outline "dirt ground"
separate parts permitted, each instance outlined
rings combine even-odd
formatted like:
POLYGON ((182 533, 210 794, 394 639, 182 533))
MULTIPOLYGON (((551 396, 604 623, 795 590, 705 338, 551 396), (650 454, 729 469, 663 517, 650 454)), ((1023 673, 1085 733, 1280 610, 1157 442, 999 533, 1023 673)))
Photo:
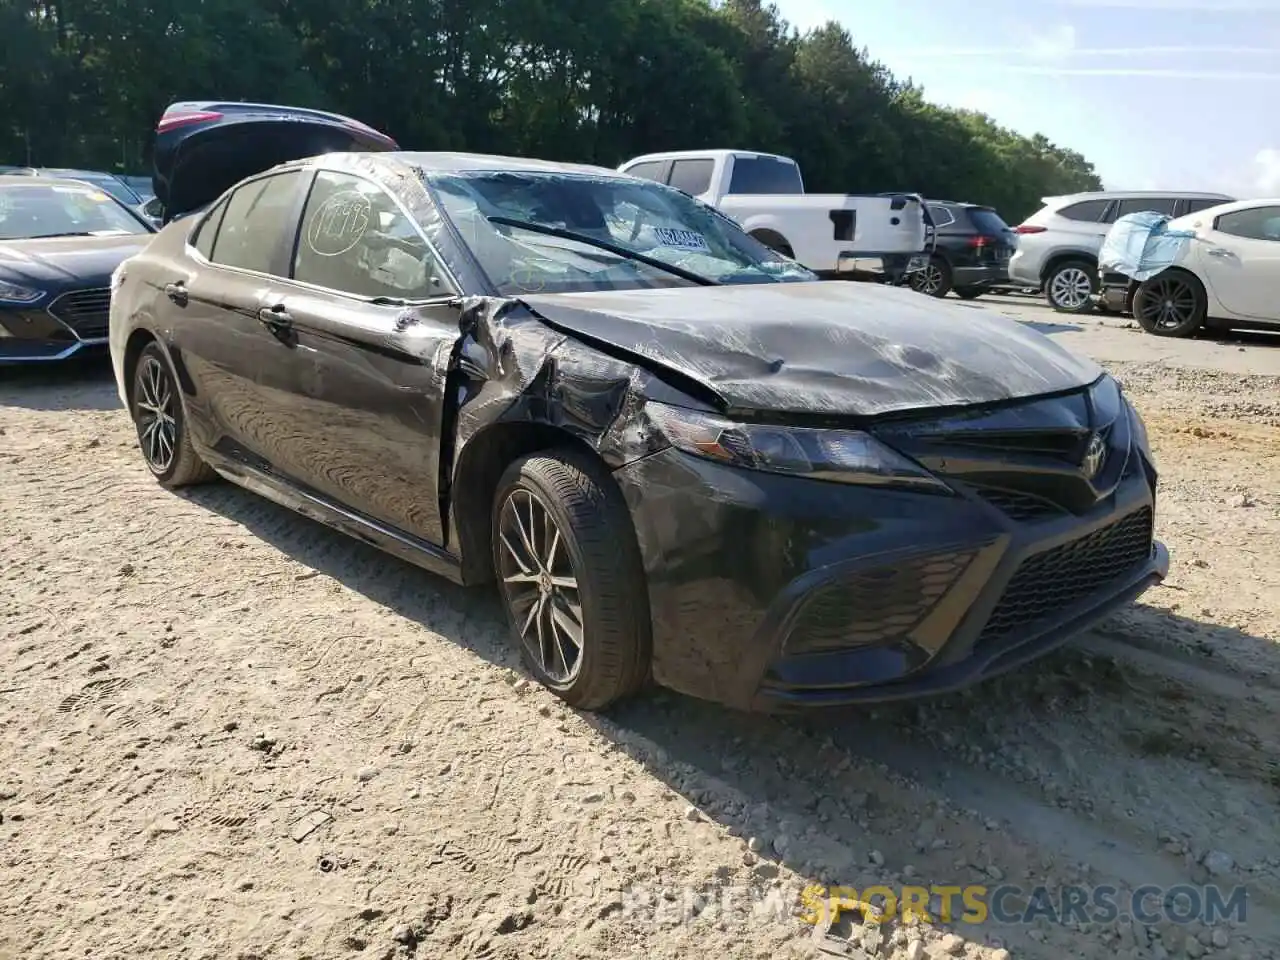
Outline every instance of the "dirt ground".
MULTIPOLYGON (((1280 349, 1258 339, 1168 346, 1113 323, 1053 331, 1108 363, 1144 410, 1163 473, 1157 525, 1174 558, 1169 583, 1057 655, 965 694, 919 704, 789 720, 747 716, 658 692, 605 719, 573 713, 521 676, 493 594, 456 588, 224 483, 175 496, 147 475, 105 367, 0 376, 0 958, 179 958, 626 958, 921 957, 1134 958, 1280 956, 1280 645, 1280 349), (1003 908, 1017 913, 1036 887, 1115 887, 1123 913, 1128 890, 1184 884, 1247 888, 1247 917, 1212 924, 1077 915, 1024 922, 944 923, 935 892, 931 920, 817 928, 800 917, 800 890, 809 884, 1019 887, 1003 908)), ((1053 327, 1053 315, 995 299, 983 305, 1053 327)))

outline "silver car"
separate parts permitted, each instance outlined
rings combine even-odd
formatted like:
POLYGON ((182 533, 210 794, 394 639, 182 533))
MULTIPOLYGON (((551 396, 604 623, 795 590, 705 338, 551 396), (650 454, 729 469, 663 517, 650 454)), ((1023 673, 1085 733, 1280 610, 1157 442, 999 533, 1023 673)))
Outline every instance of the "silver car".
POLYGON ((1098 253, 1109 229, 1118 217, 1131 213, 1151 211, 1178 217, 1235 199, 1222 194, 1191 192, 1110 192, 1085 193, 1043 198, 1044 207, 1015 228, 1019 245, 1009 263, 1010 281, 1042 290, 1050 306, 1059 312, 1083 313, 1091 310, 1098 285, 1098 253))

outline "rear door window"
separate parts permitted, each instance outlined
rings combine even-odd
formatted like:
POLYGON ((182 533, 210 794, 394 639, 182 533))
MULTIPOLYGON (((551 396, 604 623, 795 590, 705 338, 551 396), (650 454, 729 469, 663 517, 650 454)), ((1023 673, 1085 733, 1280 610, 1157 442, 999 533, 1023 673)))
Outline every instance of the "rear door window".
POLYGON ((663 178, 663 170, 664 164, 660 161, 653 161, 651 162, 643 162, 628 168, 625 172, 629 175, 651 180, 661 182, 663 178))
POLYGON ((803 185, 798 168, 795 163, 788 160, 770 157, 735 157, 728 193, 744 195, 790 195, 803 193, 803 185))
POLYGON ((1198 198, 1192 198, 1185 201, 1185 210, 1187 214, 1198 212, 1204 210, 1230 201, 1220 199, 1198 198))
POLYGON ((211 259, 212 250, 221 221, 227 209, 227 200, 223 200, 206 218, 200 225, 193 240, 193 245, 198 252, 207 259, 211 259))
POLYGON ((703 194, 710 188, 714 166, 714 161, 710 159, 685 159, 674 161, 668 183, 673 187, 695 196, 703 194))
POLYGON ((947 208, 937 205, 927 205, 925 208, 933 224, 937 227, 941 228, 955 223, 955 218, 947 208))
POLYGON ((1057 214, 1066 219, 1075 221, 1096 223, 1100 221, 1110 201, 1103 199, 1095 199, 1074 203, 1060 210, 1057 214))
POLYGON ((214 263, 268 274, 281 272, 280 260, 286 233, 291 236, 296 225, 295 207, 302 176, 301 171, 290 171, 253 180, 238 187, 228 200, 208 258, 214 263))
POLYGON ((1176 211, 1178 198, 1174 197, 1150 197, 1148 198, 1127 198, 1119 200, 1117 210, 1117 217, 1140 212, 1154 212, 1174 217, 1176 211))

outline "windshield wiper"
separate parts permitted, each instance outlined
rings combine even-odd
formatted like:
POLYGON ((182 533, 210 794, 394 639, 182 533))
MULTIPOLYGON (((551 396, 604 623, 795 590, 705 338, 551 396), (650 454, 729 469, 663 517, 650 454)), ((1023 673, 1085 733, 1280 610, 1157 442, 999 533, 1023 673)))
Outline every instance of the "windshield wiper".
POLYGON ((529 230, 529 231, 578 242, 610 252, 624 259, 644 264, 699 285, 719 285, 718 281, 664 262, 613 243, 575 232, 532 222, 498 216, 492 216, 485 218, 491 223, 529 230))
POLYGON ((41 239, 71 237, 86 237, 93 236, 91 232, 77 231, 75 232, 64 232, 34 236, 27 239, 41 239))

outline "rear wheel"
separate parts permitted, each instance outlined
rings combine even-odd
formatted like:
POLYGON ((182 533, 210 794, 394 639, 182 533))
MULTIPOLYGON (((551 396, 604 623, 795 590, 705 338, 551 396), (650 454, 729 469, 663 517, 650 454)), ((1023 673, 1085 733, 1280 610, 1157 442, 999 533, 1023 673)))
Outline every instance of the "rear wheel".
POLYGON ((131 398, 131 411, 144 461, 161 485, 171 488, 206 482, 216 478, 216 473, 201 460, 190 442, 178 383, 169 359, 158 343, 152 341, 141 351, 134 370, 131 398))
POLYGON ((1047 301, 1055 311, 1067 313, 1087 313, 1093 308, 1092 295, 1097 292, 1096 268, 1084 260, 1068 260, 1054 266, 1046 278, 1044 288, 1047 301))
POLYGON ((574 450, 550 450, 524 457, 510 466, 499 483, 493 507, 493 563, 512 632, 527 667, 538 680, 573 707, 599 711, 636 692, 648 678, 651 642, 647 587, 630 516, 618 488, 600 462, 574 450))
POLYGON ((1138 288, 1133 299, 1133 315, 1143 330, 1156 336, 1171 337, 1189 337, 1204 327, 1207 311, 1207 299, 1203 289, 1197 281, 1189 275, 1178 272, 1170 273, 1166 272, 1145 281, 1138 288))
POLYGON ((911 286, 915 291, 939 298, 945 297, 952 288, 952 274, 950 266, 944 259, 935 256, 930 258, 924 268, 911 274, 911 286))

